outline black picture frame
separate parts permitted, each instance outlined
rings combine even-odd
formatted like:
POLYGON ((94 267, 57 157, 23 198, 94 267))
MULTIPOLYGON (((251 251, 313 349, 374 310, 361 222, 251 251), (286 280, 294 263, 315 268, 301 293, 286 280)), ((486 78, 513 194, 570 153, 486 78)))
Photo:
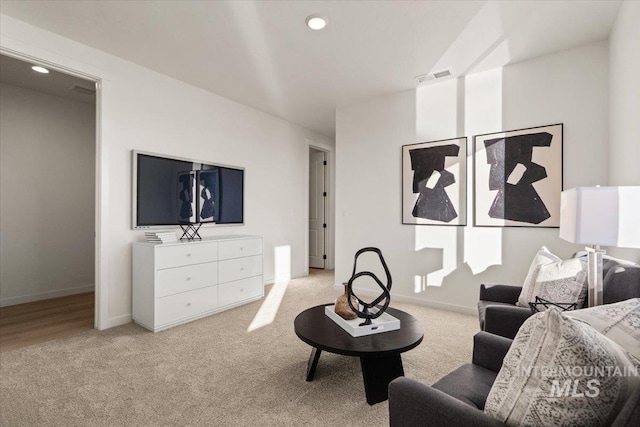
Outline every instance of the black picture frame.
POLYGON ((197 218, 198 222, 203 223, 215 222, 219 221, 220 211, 220 193, 219 168, 213 167, 214 168, 203 170, 197 170, 197 218))
POLYGON ((525 227, 558 228, 560 220, 560 200, 563 187, 563 123, 478 135, 473 137, 473 192, 474 226, 481 227, 525 227))
POLYGON ((464 226, 467 221, 467 137, 458 137, 449 139, 412 144, 402 145, 402 224, 411 225, 431 225, 464 226))
POLYGON ((196 194, 196 171, 186 171, 178 173, 176 189, 176 215, 180 224, 192 224, 197 223, 197 212, 198 210, 196 194))

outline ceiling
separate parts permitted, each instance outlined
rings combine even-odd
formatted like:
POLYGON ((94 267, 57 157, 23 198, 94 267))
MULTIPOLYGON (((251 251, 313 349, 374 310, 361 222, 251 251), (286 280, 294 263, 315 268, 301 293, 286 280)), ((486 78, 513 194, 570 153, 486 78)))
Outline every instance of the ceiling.
POLYGON ((448 69, 457 77, 608 38, 619 8, 620 1, 266 1, 62 1, 30 2, 1 0, 1 13, 128 60, 230 99, 285 119, 331 137, 335 135, 335 108, 379 96, 413 88, 418 75, 448 69), (330 23, 324 31, 312 31, 305 27, 305 17, 314 13, 325 15, 330 23))
POLYGON ((52 70, 47 74, 39 73, 31 69, 33 64, 4 55, 0 55, 0 82, 33 90, 89 104, 95 104, 95 83, 66 74, 52 70), (91 94, 75 89, 73 89, 79 87, 94 92, 91 94))

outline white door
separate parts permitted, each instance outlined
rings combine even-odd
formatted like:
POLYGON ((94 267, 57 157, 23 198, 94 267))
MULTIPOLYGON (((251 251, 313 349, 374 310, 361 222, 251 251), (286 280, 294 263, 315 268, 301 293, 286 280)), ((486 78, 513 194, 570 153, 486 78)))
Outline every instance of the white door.
POLYGON ((326 230, 325 213, 325 202, 326 198, 325 187, 325 153, 310 148, 309 177, 309 267, 325 269, 325 234, 326 230))

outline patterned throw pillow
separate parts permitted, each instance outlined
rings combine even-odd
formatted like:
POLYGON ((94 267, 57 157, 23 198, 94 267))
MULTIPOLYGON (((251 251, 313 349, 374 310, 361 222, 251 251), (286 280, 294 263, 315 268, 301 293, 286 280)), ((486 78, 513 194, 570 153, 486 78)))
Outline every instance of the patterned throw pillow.
POLYGON ((529 289, 535 285, 535 280, 538 274, 538 272, 541 266, 555 262, 561 261, 561 259, 552 253, 544 245, 536 254, 531 264, 524 282, 522 290, 517 302, 516 305, 529 308, 528 302, 533 302, 534 299, 526 299, 530 292, 529 289))
POLYGON ((622 347, 630 354, 640 361, 640 298, 634 298, 625 301, 564 313, 568 317, 585 322, 598 331, 622 347))
POLYGON ((640 388, 639 366, 621 347, 585 323, 569 319, 558 308, 552 307, 546 311, 530 317, 519 330, 488 396, 484 410, 486 414, 511 426, 575 426, 605 426, 614 422, 627 421, 635 405, 640 388))
POLYGON ((528 282, 523 287, 517 305, 529 307, 528 302, 535 302, 535 297, 537 296, 551 302, 572 304, 574 302, 579 309, 584 306, 587 296, 588 285, 587 280, 587 263, 581 259, 572 258, 567 260, 559 260, 545 263, 537 266, 532 273, 531 278, 527 277, 528 282))

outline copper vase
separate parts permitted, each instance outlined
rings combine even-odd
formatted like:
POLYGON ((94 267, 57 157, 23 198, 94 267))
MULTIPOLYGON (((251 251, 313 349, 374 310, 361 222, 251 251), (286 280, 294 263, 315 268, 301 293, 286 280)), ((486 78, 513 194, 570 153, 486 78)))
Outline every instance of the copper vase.
MULTIPOLYGON (((347 283, 343 283, 345 289, 344 294, 337 298, 335 302, 335 312, 341 317, 346 320, 352 320, 357 318, 357 314, 351 309, 348 303, 348 287, 347 283)), ((352 297, 351 301, 353 306, 357 307, 358 303, 356 298, 352 297)))

